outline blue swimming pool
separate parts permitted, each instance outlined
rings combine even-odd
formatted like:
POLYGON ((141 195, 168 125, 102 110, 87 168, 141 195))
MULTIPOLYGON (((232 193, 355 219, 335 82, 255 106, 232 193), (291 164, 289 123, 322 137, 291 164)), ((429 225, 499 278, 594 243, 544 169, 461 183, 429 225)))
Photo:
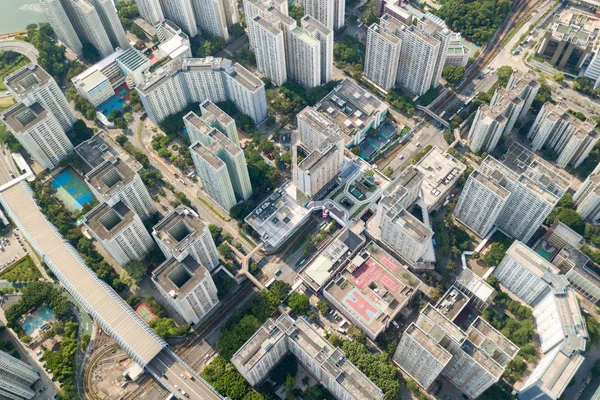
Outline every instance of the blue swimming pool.
POLYGON ((107 116, 114 110, 120 110, 126 103, 122 98, 116 95, 112 97, 104 103, 98 108, 100 112, 106 116, 107 116))
POLYGON ((94 195, 88 187, 71 168, 67 168, 52 179, 51 184, 55 191, 56 195, 65 205, 71 212, 73 212, 81 210, 85 204, 89 203, 94 199, 94 195))
POLYGON ((49 307, 44 305, 36 310, 35 312, 23 318, 19 324, 25 333, 26 335, 30 336, 38 329, 42 326, 55 319, 56 315, 49 307))

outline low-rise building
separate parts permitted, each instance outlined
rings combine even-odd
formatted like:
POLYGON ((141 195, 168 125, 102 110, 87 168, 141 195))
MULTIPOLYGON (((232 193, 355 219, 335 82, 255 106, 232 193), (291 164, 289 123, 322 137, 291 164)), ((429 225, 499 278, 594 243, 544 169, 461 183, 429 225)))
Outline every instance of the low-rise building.
POLYGON ((324 296, 354 324, 358 326, 373 340, 387 328, 400 312, 407 314, 409 303, 419 291, 422 284, 420 280, 409 271, 406 266, 401 264, 383 250, 371 243, 359 252, 351 261, 344 270, 331 281, 323 291, 324 296))
POLYGON ((382 391, 349 361, 342 350, 333 346, 306 321, 301 318, 297 320, 292 319, 289 315, 283 314, 276 320, 270 319, 232 356, 232 362, 238 371, 253 387, 264 380, 277 364, 288 354, 293 354, 297 359, 332 395, 341 400, 382 400, 384 396, 382 391))
POLYGON ((118 202, 111 206, 106 203, 102 203, 85 215, 86 225, 95 238, 110 255, 122 266, 133 261, 138 261, 145 257, 154 246, 154 242, 152 238, 145 228, 143 223, 137 214, 127 207, 124 202, 118 202))
POLYGON ((471 270, 467 268, 464 268, 453 284, 463 293, 471 298, 471 303, 480 311, 487 309, 493 302, 496 295, 496 290, 480 277, 471 270))
POLYGON ((590 264, 588 266, 589 257, 576 248, 570 247, 563 247, 556 255, 551 262, 559 268, 560 272, 565 275, 572 287, 585 298, 593 303, 597 303, 600 299, 600 277, 590 264))

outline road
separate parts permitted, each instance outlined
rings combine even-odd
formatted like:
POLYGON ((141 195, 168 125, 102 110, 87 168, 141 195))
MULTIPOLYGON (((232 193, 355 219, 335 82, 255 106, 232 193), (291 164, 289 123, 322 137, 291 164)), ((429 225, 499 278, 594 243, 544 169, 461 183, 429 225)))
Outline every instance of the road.
POLYGON ((31 44, 27 42, 23 41, 8 39, 2 39, 0 42, 0 51, 11 51, 19 53, 24 55, 30 59, 32 63, 37 64, 37 58, 39 54, 36 48, 31 44))

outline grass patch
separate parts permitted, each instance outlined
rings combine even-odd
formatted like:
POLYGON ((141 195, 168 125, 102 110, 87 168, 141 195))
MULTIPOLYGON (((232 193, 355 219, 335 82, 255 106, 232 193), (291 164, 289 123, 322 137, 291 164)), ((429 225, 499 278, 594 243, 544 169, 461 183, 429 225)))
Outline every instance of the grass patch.
POLYGON ((38 269, 29 255, 27 255, 21 259, 17 261, 13 264, 0 273, 0 279, 6 280, 10 282, 23 281, 35 281, 41 278, 41 274, 38 269))
POLYGON ((198 196, 198 199, 207 206, 222 219, 227 222, 229 222, 231 219, 228 217, 224 215, 215 207, 202 196, 198 196))

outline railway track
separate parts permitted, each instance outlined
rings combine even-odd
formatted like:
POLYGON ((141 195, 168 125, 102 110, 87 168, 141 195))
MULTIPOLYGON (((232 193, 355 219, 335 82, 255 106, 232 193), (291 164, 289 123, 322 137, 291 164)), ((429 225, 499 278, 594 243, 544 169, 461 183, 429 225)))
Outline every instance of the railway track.
POLYGON ((448 91, 433 102, 429 109, 439 115, 445 109, 448 104, 456 98, 456 93, 461 93, 473 80, 488 63, 497 55, 498 47, 505 40, 512 30, 519 22, 523 18, 532 10, 541 4, 544 0, 517 0, 512 11, 497 31, 493 38, 487 45, 478 59, 467 71, 466 76, 462 83, 457 87, 455 91, 448 91))

